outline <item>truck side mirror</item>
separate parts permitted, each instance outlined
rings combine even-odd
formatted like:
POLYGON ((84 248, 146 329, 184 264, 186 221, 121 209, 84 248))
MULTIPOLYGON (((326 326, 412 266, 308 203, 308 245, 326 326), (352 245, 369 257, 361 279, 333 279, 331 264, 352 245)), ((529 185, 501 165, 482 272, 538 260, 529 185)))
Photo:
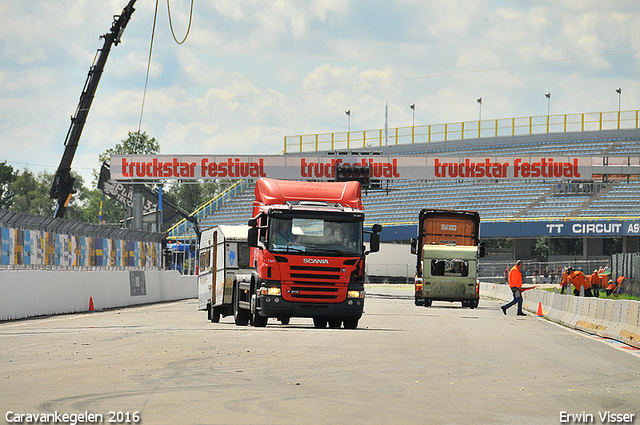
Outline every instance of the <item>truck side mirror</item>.
POLYGON ((485 257, 486 253, 485 243, 484 242, 480 242, 478 248, 478 257, 481 258, 485 257))
POLYGON ((258 247, 258 233, 259 229, 256 227, 250 227, 248 230, 247 241, 247 245, 251 247, 258 247))
POLYGON ((369 253, 378 252, 380 249, 380 235, 377 233, 372 233, 370 237, 370 244, 369 253))
POLYGON ((417 239, 415 238, 411 238, 410 243, 411 241, 411 254, 417 255, 417 239))

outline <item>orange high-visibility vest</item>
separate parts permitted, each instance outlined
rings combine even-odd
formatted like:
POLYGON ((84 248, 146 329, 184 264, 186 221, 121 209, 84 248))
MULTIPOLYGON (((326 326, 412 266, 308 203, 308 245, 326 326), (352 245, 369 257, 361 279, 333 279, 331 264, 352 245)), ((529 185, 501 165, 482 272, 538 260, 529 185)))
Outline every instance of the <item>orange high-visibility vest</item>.
POLYGON ((509 279, 509 285, 512 289, 514 287, 518 288, 522 288, 522 275, 520 270, 517 266, 513 266, 510 271, 508 281, 509 279))
POLYGON ((570 274, 568 278, 570 283, 578 290, 584 286, 585 290, 590 288, 590 284, 589 281, 581 271, 576 270, 570 274))

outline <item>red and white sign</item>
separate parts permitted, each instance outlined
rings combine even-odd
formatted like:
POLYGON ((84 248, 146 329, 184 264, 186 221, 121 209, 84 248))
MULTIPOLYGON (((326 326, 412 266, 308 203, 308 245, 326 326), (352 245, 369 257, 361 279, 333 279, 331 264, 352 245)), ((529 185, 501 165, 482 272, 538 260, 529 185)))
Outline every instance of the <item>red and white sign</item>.
POLYGON ((335 180, 335 166, 370 165, 372 179, 390 180, 411 179, 440 180, 463 179, 523 180, 543 179, 556 180, 588 180, 592 178, 591 157, 477 157, 455 156, 357 156, 353 155, 325 156, 286 156, 280 155, 250 156, 154 155, 112 155, 111 160, 111 179, 116 180, 153 180, 176 179, 180 180, 203 179, 255 179, 263 177, 292 180, 335 180))

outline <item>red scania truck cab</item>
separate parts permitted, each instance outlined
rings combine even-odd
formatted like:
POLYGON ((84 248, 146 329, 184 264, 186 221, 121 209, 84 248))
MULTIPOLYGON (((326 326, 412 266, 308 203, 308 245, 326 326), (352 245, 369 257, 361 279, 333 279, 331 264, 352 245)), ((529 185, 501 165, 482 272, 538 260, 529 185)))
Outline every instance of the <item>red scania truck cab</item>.
POLYGON ((250 264, 253 270, 251 274, 237 276, 234 307, 236 324, 246 324, 250 322, 255 326, 265 326, 269 317, 288 323, 291 317, 310 317, 317 328, 332 327, 356 328, 363 313, 365 293, 365 255, 379 250, 381 225, 373 225, 370 237, 369 251, 365 251, 364 236, 364 215, 359 182, 301 182, 261 178, 256 181, 253 217, 249 222, 248 244, 251 248, 250 264))

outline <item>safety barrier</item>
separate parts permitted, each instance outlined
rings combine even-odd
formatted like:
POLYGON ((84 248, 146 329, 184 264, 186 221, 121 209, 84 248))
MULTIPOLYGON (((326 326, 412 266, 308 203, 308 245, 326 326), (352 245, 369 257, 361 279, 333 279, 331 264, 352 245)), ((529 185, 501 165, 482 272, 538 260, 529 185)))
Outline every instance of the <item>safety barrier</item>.
POLYGON ((0 321, 47 315, 87 312, 93 309, 97 310, 192 298, 196 297, 196 276, 182 276, 176 271, 146 270, 112 271, 56 271, 34 270, 10 270, 0 272, 0 321))
MULTIPOLYGON (((543 316, 548 319, 575 329, 583 331, 603 337, 617 340, 640 349, 640 301, 578 297, 571 295, 563 295, 541 290, 533 289, 523 293, 523 309, 537 314, 539 304, 541 305, 543 316)), ((513 298, 510 288, 504 284, 481 283, 480 292, 482 296, 508 301, 513 298)))

